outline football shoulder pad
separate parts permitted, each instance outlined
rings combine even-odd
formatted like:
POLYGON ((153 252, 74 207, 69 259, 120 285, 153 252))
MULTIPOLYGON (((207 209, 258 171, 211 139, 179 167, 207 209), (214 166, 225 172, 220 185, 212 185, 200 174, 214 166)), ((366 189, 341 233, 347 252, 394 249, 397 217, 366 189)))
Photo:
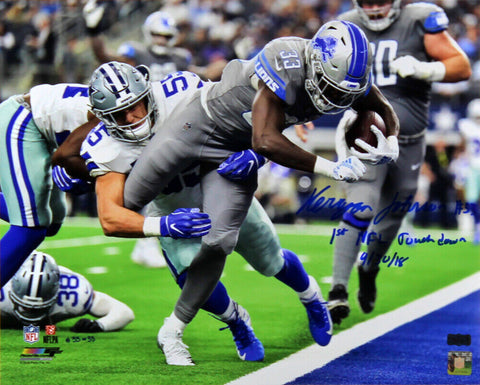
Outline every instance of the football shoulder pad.
POLYGON ((131 171, 132 166, 140 154, 143 147, 135 143, 124 142, 114 139, 108 132, 103 123, 99 123, 88 135, 82 144, 81 151, 81 155, 84 159, 90 174, 93 177, 97 177, 112 171, 120 173, 127 174, 131 171))
POLYGON ((443 9, 433 4, 423 2, 418 3, 410 4, 405 7, 403 11, 408 13, 408 17, 418 21, 422 23, 422 27, 426 33, 436 33, 441 32, 447 29, 449 24, 449 20, 446 14, 443 9))

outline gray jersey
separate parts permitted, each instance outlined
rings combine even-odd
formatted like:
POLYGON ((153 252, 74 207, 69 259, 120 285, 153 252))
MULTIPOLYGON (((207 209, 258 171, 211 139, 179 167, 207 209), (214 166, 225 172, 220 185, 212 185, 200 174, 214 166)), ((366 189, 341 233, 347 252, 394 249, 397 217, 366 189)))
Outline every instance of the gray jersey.
POLYGON ((191 55, 189 51, 183 48, 175 47, 163 47, 157 52, 144 46, 143 44, 136 42, 125 42, 118 48, 117 53, 122 56, 127 57, 135 61, 136 66, 140 64, 147 65, 150 69, 150 74, 153 81, 161 80, 169 74, 179 71, 183 71, 187 70, 191 62, 191 55))
POLYGON ((259 79, 263 81, 271 90, 285 102, 286 107, 285 128, 293 124, 317 119, 320 115, 313 105, 305 89, 305 48, 309 40, 291 37, 275 39, 271 42, 254 58, 250 60, 232 60, 225 68, 220 82, 214 84, 208 91, 205 104, 210 116, 221 129, 215 132, 228 147, 235 151, 251 147, 252 128, 251 123, 251 111, 259 79))
MULTIPOLYGON (((448 28, 448 19, 443 10, 435 5, 426 3, 417 3, 409 5, 402 9, 399 18, 388 28, 382 31, 372 31, 365 27, 362 28, 374 49, 374 61, 373 66, 374 82, 393 106, 400 120, 400 137, 406 137, 417 136, 424 132, 428 124, 428 115, 431 87, 431 83, 410 77, 403 78, 389 71, 389 64, 396 58, 401 56, 410 55, 421 61, 430 61, 425 51, 424 40, 424 34, 441 32, 448 28)), ((347 20, 362 26, 361 20, 356 9, 339 15, 339 19, 347 20)))

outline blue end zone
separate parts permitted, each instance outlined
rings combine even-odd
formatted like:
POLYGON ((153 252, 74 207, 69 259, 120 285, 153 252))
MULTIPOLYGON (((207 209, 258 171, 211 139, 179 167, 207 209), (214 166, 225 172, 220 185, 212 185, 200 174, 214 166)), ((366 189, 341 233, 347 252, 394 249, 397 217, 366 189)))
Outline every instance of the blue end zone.
POLYGON ((402 326, 389 333, 366 344, 333 361, 325 366, 295 380, 289 384, 480 384, 480 290, 445 307, 419 319, 402 326), (473 358, 471 376, 449 375, 447 371, 448 351, 471 351, 473 358), (470 346, 447 345, 447 334, 463 334, 470 334, 472 343, 470 346))

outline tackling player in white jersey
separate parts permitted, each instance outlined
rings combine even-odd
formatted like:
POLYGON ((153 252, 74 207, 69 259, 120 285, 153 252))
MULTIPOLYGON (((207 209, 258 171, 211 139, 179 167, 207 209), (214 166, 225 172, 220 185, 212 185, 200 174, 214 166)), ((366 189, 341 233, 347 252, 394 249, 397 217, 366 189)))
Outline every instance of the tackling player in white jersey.
MULTIPOLYGON (((9 280, 28 256, 46 237, 56 235, 66 215, 66 203, 64 191, 79 193, 86 191, 91 187, 88 182, 78 179, 71 180, 70 186, 62 191, 52 182, 52 170, 51 165, 52 157, 58 146, 69 138, 69 134, 82 124, 86 123, 81 129, 81 137, 85 137, 88 132, 98 121, 89 110, 88 101, 88 86, 80 84, 41 85, 33 87, 28 94, 13 96, 0 104, 0 184, 2 192, 0 194, 0 219, 10 222, 10 228, 0 241, 0 282, 2 286, 9 280)), ((206 214, 184 214, 202 221, 208 218, 206 214)), ((195 233, 198 229, 194 230, 190 227, 184 231, 195 233)), ((56 175, 61 179, 64 175, 56 175)))
POLYGON ((465 186, 465 199, 468 204, 469 210, 473 213, 475 227, 474 234, 474 238, 473 242, 480 245, 480 209, 479 205, 480 193, 480 99, 474 99, 467 105, 467 118, 459 121, 459 128, 465 143, 465 151, 467 156, 469 168, 466 175, 465 186))
POLYGON ((76 332, 86 332, 91 333, 112 331, 121 329, 134 320, 134 313, 127 305, 104 293, 94 290, 89 281, 81 275, 65 267, 57 265, 53 257, 49 255, 35 250, 27 259, 9 282, 0 290, 0 308, 2 328, 19 328, 23 325, 41 325, 56 324, 67 319, 74 318, 88 314, 98 318, 94 320, 87 318, 80 318, 70 330, 76 332))
MULTIPOLYGON (((82 155, 92 176, 96 178, 96 186, 99 215, 104 230, 110 235, 122 236, 137 235, 159 235, 158 226, 151 217, 144 218, 140 215, 123 208, 121 194, 126 177, 155 130, 157 135, 165 135, 162 127, 176 107, 187 103, 192 94, 205 85, 196 74, 185 72, 172 74, 161 82, 144 82, 144 88, 138 87, 138 69, 114 61, 100 67, 95 72, 91 82, 93 91, 109 82, 118 92, 121 88, 131 106, 127 113, 137 114, 137 109, 146 108, 155 112, 147 116, 156 122, 149 132, 147 125, 115 126, 106 118, 106 125, 100 124, 92 131, 82 145, 82 155), (139 97, 128 98, 133 93, 139 97), (151 88, 152 92, 144 92, 151 88)), ((326 309, 321 303, 321 294, 315 280, 308 276, 297 256, 289 250, 282 249, 272 223, 258 201, 254 200, 242 225, 236 250, 258 271, 267 276, 274 276, 295 291, 306 308, 312 335, 319 344, 326 345, 331 337, 331 326, 326 309)), ((243 359, 251 361, 263 359, 263 347, 251 330, 248 313, 229 298, 223 283, 219 283, 202 308, 215 314, 222 320, 228 323, 233 334, 239 356, 243 359)), ((160 215, 180 207, 201 207, 200 168, 194 163, 175 177, 147 208, 148 215, 160 215)), ((201 245, 200 240, 175 240, 161 237, 161 243, 170 268, 178 284, 182 287, 187 276, 189 266, 201 245)), ((186 348, 180 350, 181 340, 174 340, 174 344, 166 344, 159 333, 159 343, 166 355, 167 363, 177 365, 192 365, 192 360, 186 348)), ((108 89, 102 89, 102 94, 92 93, 92 104, 96 105, 100 102, 115 104, 115 98, 108 89)), ((113 110, 109 118, 122 119, 113 110)), ((243 152, 236 155, 238 159, 245 157, 247 153, 243 152)))
MULTIPOLYGON (((105 23, 103 19, 108 3, 89 0, 84 8, 84 14, 91 45, 96 58, 102 63, 113 61, 125 62, 134 66, 139 65, 145 65, 149 68, 151 81, 160 81, 168 75, 180 71, 188 70, 200 75, 205 79, 218 80, 227 61, 218 60, 205 67, 196 66, 191 63, 192 55, 188 50, 175 46, 179 33, 175 21, 168 13, 159 11, 154 12, 147 17, 142 26, 144 42, 128 41, 123 43, 119 46, 116 54, 108 52, 103 39, 99 33, 105 23)), ((166 267, 165 261, 159 250, 159 245, 157 240, 153 238, 139 238, 136 243, 130 257, 135 262, 150 267, 166 267)))

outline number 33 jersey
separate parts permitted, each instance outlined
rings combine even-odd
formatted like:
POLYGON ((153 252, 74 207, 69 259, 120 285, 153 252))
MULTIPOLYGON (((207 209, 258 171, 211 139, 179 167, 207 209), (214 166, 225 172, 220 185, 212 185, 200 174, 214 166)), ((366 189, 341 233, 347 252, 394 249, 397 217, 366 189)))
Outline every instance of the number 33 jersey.
MULTIPOLYGON (((93 303, 94 291, 90 282, 83 276, 63 266, 59 266, 60 275, 57 301, 50 310, 49 317, 49 322, 55 324, 61 321, 88 313, 93 303)), ((0 307, 2 327, 11 327, 20 326, 21 322, 16 317, 13 310, 13 304, 10 298, 11 280, 1 289, 0 296, 0 307)))

